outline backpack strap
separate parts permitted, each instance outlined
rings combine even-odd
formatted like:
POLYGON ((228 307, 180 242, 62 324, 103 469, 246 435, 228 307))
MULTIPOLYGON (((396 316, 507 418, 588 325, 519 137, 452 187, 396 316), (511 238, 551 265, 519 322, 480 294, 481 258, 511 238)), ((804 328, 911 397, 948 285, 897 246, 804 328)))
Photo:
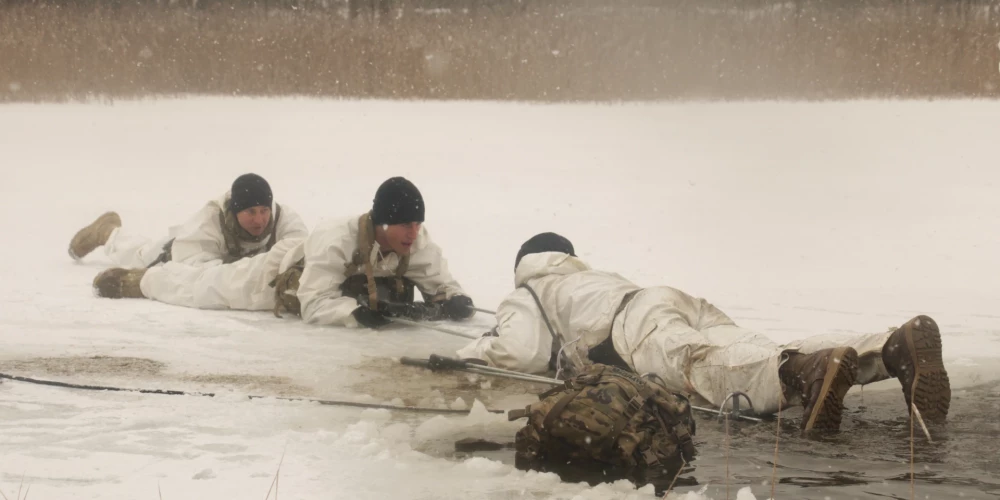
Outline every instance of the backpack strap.
POLYGON ((616 377, 610 377, 606 381, 616 385, 627 393, 632 392, 628 389, 633 388, 638 393, 627 402, 625 410, 616 420, 606 442, 610 444, 616 443, 620 435, 623 431, 626 425, 638 411, 642 409, 651 398, 655 395, 654 391, 644 385, 634 385, 625 383, 620 379, 616 377))
POLYGON ((689 462, 694 459, 696 452, 692 437, 686 426, 681 424, 677 424, 673 428, 676 433, 682 456, 685 461, 689 462))
POLYGON ((374 271, 371 259, 374 241, 374 229, 371 218, 370 212, 361 216, 359 220, 358 245, 358 256, 361 260, 367 280, 368 287, 369 307, 372 311, 376 311, 378 302, 377 287, 374 278, 374 271))
POLYGON ((264 251, 270 251, 277 242, 277 231, 278 225, 280 221, 281 212, 281 208, 279 204, 275 203, 274 215, 272 219, 273 222, 270 234, 270 237, 265 247, 267 249, 264 251))
POLYGON ((542 428, 547 432, 551 430, 552 425, 555 420, 564 410, 571 401, 582 392, 585 387, 581 387, 565 394, 555 403, 546 415, 544 419, 542 428))
POLYGON ((174 241, 174 238, 172 238, 166 242, 162 248, 161 252, 157 258, 147 266, 147 269, 151 268, 159 264, 164 263, 170 262, 172 259, 172 245, 174 241))
POLYGON ((558 418, 569 403, 584 390, 588 387, 594 386, 605 380, 602 376, 606 371, 605 367, 599 367, 597 371, 579 376, 573 378, 564 382, 563 386, 557 386, 539 395, 539 399, 545 399, 551 395, 559 391, 565 390, 568 392, 560 398, 550 409, 543 421, 543 429, 547 431, 551 428, 553 421, 558 418))
POLYGON ((533 298, 540 311, 542 318, 545 323, 548 330, 554 339, 558 339, 559 337, 553 328, 550 322, 543 306, 536 292, 526 283, 520 286, 519 288, 523 288, 529 291, 533 298))
POLYGON ((508 411, 508 421, 513 421, 522 418, 526 417, 530 412, 530 406, 523 409, 513 409, 508 411))
MULTIPOLYGON (((370 211, 359 218, 359 226, 357 250, 353 254, 350 262, 346 264, 345 276, 349 277, 363 270, 367 279, 369 302, 370 309, 377 310, 378 298, 373 266, 371 260, 371 254, 373 250, 375 241, 375 231, 370 211)), ((406 290, 406 284, 403 278, 409 267, 410 255, 400 256, 395 275, 395 287, 397 295, 402 295, 406 290)))
POLYGON ((400 258, 395 275, 396 279, 395 281, 396 293, 401 296, 405 290, 404 276, 409 266, 410 255, 405 255, 400 258))

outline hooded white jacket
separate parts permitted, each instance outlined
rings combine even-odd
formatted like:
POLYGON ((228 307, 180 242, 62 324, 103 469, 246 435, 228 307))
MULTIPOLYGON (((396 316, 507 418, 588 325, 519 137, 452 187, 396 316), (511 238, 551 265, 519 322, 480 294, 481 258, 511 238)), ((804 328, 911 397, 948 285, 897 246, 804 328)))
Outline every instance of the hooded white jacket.
POLYGON ((570 359, 586 358, 590 349, 604 341, 610 335, 615 313, 627 293, 640 288, 636 285, 618 274, 594 270, 578 258, 557 251, 525 255, 515 270, 515 286, 519 288, 506 297, 497 310, 497 336, 484 336, 457 352, 459 357, 483 359, 491 366, 530 373, 538 373, 547 371, 551 356, 564 346, 569 350, 570 359), (527 283, 537 294, 556 336, 551 334, 534 299, 528 290, 519 287, 527 283))
MULTIPOLYGON (((211 263, 218 264, 227 256, 227 252, 223 230, 220 224, 220 213, 224 213, 231 194, 227 191, 221 198, 210 201, 184 224, 170 228, 169 233, 174 240, 171 249, 172 261, 197 266, 211 263)), ((277 222, 276 237, 278 241, 290 238, 307 238, 308 231, 300 216, 286 204, 280 204, 281 213, 277 222)), ((270 239, 269 235, 260 242, 240 242, 240 246, 245 255, 267 245, 270 239)), ((272 206, 272 216, 277 215, 272 206)))
MULTIPOLYGON (((306 240, 300 254, 305 257, 305 267, 299 281, 297 296, 300 302, 302 318, 307 323, 327 325, 358 326, 351 313, 358 307, 357 298, 343 296, 339 287, 347 278, 347 269, 358 246, 359 215, 344 219, 332 219, 320 223, 306 240)), ((404 276, 414 281, 423 293, 430 295, 445 294, 446 298, 465 294, 460 286, 451 275, 441 249, 431 239, 426 227, 422 226, 411 250, 409 264, 404 276)), ((394 276, 401 259, 394 253, 389 253, 380 259, 380 245, 375 241, 370 256, 375 277, 394 276)), ((296 260, 297 254, 286 258, 281 271, 296 260)))

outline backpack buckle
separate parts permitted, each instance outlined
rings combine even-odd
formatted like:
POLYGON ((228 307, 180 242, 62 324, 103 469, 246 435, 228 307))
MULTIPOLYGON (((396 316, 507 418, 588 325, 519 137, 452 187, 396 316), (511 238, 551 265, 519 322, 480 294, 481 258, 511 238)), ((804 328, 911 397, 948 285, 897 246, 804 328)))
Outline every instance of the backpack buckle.
POLYGON ((647 398, 637 395, 629 400, 626 405, 627 413, 629 415, 633 415, 639 411, 644 405, 647 400, 647 398))
POLYGON ((691 462, 697 453, 692 437, 682 426, 675 426, 674 432, 678 439, 678 443, 682 458, 686 462, 691 462))
POLYGON ((513 409, 508 411, 508 421, 513 421, 527 416, 529 412, 527 408, 523 409, 513 409))

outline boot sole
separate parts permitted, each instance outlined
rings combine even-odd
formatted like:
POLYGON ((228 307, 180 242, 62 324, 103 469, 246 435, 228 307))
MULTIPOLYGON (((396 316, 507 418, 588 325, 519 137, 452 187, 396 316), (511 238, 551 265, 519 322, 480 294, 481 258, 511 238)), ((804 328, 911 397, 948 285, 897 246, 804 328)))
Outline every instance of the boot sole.
POLYGON ((942 422, 946 420, 950 405, 951 390, 949 377, 945 369, 942 357, 942 339, 938 328, 934 320, 926 316, 919 316, 902 327, 908 351, 914 368, 913 381, 908 392, 904 384, 904 392, 908 407, 914 403, 925 421, 942 422))
POLYGON ((88 250, 89 245, 84 246, 85 240, 87 238, 101 226, 106 223, 112 224, 116 227, 121 227, 121 220, 119 215, 115 212, 106 212, 100 216, 90 224, 77 232, 72 239, 68 248, 68 254, 73 260, 80 261, 84 257, 103 244, 103 243, 94 246, 88 250), (73 247, 84 247, 81 252, 75 252, 73 247))
POLYGON ((803 428, 803 432, 815 429, 832 430, 838 430, 841 422, 844 397, 856 380, 859 363, 857 351, 850 347, 835 348, 830 357, 819 397, 803 428))

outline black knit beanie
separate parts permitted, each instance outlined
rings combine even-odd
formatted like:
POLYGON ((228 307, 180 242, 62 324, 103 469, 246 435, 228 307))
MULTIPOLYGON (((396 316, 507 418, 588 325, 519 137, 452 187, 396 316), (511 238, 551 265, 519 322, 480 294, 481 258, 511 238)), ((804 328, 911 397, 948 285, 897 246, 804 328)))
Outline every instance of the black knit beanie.
POLYGON ((522 244, 517 254, 515 262, 515 270, 522 258, 526 255, 545 252, 559 252, 568 254, 572 256, 576 256, 573 245, 568 239, 558 234, 550 232, 537 234, 522 244))
POLYGON ((264 206, 271 207, 273 199, 272 191, 267 181, 260 176, 255 174, 250 173, 242 175, 235 180, 232 185, 229 208, 233 213, 237 213, 246 209, 257 206, 264 206))
POLYGON ((415 222, 423 223, 425 215, 425 205, 421 194, 414 184, 402 177, 392 177, 381 184, 376 193, 373 201, 372 216, 372 222, 376 225, 391 225, 415 222))

